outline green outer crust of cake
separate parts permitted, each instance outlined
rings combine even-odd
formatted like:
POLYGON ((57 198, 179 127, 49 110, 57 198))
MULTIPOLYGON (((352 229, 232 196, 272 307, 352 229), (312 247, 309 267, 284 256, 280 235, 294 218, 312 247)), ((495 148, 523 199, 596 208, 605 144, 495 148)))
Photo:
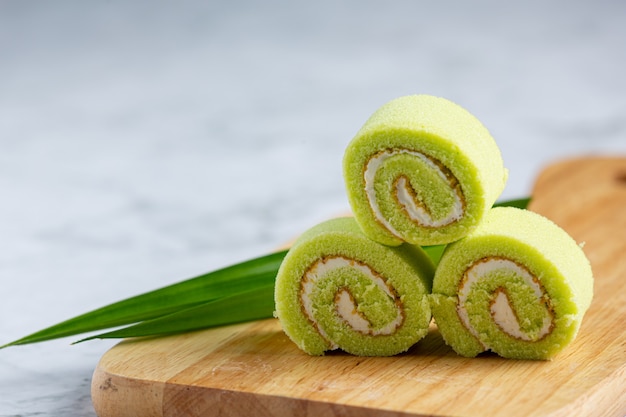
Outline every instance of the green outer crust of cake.
MULTIPOLYGON (((372 239, 387 245, 397 245, 405 241, 413 244, 426 245, 445 244, 463 237, 477 225, 502 192, 507 176, 498 147, 486 128, 471 114, 459 106, 445 99, 426 95, 400 97, 382 106, 368 120, 347 147, 343 162, 344 178, 349 201, 355 216, 365 233, 372 239), (442 227, 419 227, 405 215, 400 213, 400 208, 391 196, 389 174, 380 175, 381 184, 376 184, 377 196, 388 209, 395 206, 397 214, 388 221, 404 234, 401 239, 395 236, 376 219, 366 197, 364 174, 365 166, 372 155, 388 149, 402 149, 416 151, 440 162, 459 180, 465 200, 465 216, 458 221, 442 227)), ((406 175, 419 193, 429 193, 428 177, 423 182, 412 166, 408 165, 406 175)))
MULTIPOLYGON (((399 297, 404 310, 404 321, 394 334, 371 336, 351 329, 334 311, 334 306, 321 303, 315 317, 321 316, 327 323, 321 324, 331 340, 343 350, 349 353, 362 356, 389 356, 404 352, 427 334, 431 316, 428 294, 431 290, 434 265, 421 248, 406 244, 395 247, 389 247, 376 243, 365 236, 353 218, 340 218, 324 222, 303 233, 290 249, 277 274, 275 293, 276 315, 289 338, 301 349, 311 355, 321 355, 333 347, 329 341, 322 337, 305 313, 300 298, 302 277, 315 262, 327 257, 339 256, 361 262, 386 279, 399 297)), ((352 280, 358 279, 359 273, 335 270, 323 276, 329 279, 352 280)), ((328 289, 316 290, 314 300, 332 298, 328 289)), ((362 295, 354 294, 357 299, 362 295)))
POLYGON ((591 302, 593 294, 593 278, 590 265, 582 250, 566 232, 549 220, 533 212, 509 207, 492 209, 481 224, 467 237, 449 245, 445 250, 436 271, 431 297, 431 306, 436 323, 445 341, 460 355, 472 357, 483 351, 483 347, 463 324, 457 313, 458 287, 466 269, 479 260, 491 257, 509 259, 524 267, 539 280, 547 295, 553 312, 553 328, 549 334, 537 341, 523 341, 501 331, 493 321, 488 310, 470 319, 485 345, 503 357, 522 359, 549 359, 558 353, 576 337, 583 317, 591 302))

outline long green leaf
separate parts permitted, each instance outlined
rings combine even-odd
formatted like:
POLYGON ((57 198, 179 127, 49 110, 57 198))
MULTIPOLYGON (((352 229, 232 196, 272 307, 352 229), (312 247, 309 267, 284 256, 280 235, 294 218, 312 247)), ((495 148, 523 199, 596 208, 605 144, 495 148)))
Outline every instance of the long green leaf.
POLYGON ((277 270, 287 251, 281 251, 237 264, 168 286, 123 300, 97 309, 62 322, 29 335, 0 347, 40 342, 144 321, 167 315, 183 309, 203 304, 209 301, 223 298, 235 294, 274 283, 277 270))
POLYGON ((205 303, 154 319, 145 321, 131 326, 82 339, 76 343, 94 339, 139 337, 165 335, 197 330, 218 326, 273 317, 274 308, 274 283, 270 285, 265 285, 244 292, 205 303))

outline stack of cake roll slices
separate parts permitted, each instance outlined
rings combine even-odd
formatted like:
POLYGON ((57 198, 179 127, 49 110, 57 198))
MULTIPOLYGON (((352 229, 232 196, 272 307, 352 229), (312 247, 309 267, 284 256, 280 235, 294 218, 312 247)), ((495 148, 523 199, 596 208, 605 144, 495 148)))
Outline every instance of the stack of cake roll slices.
POLYGON ((510 359, 551 359, 573 341, 592 299, 593 281, 592 269, 580 246, 562 229, 538 213, 511 207, 492 207, 505 187, 508 175, 496 142, 480 121, 463 108, 446 99, 425 95, 400 97, 382 106, 369 118, 346 148, 343 163, 343 174, 353 217, 337 218, 319 224, 302 234, 290 249, 277 274, 275 290, 275 314, 288 337, 307 354, 318 355, 337 349, 360 356, 392 356, 406 351, 426 335, 433 318, 445 342, 458 354, 470 358, 488 350, 510 359), (423 246, 446 245, 440 258, 430 258, 423 246))

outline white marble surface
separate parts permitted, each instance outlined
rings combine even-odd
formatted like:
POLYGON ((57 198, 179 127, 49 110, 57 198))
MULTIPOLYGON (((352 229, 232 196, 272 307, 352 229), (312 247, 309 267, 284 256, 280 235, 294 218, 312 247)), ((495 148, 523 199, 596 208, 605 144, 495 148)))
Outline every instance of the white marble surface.
MULTIPOLYGON (((340 166, 344 146, 369 115, 382 103, 403 94, 424 93, 444 96, 466 107, 484 122, 500 145, 511 176, 503 197, 525 196, 541 167, 560 158, 593 154, 626 154, 626 2, 618 0, 500 2, 496 1, 319 1, 299 2, 277 1, 33 1, 0 1, 0 261, 0 344, 93 308, 266 252, 315 223, 346 209, 340 166)), ((114 342, 101 340, 69 347, 70 339, 0 350, 0 416, 94 416, 89 397, 90 376, 99 358, 114 342)))

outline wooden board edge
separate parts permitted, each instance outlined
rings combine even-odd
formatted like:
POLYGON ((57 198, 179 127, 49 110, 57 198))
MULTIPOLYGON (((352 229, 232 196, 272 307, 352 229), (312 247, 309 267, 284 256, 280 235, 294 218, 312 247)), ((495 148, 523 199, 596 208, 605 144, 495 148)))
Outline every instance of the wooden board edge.
POLYGON ((98 417, 158 417, 183 415, 187 417, 239 417, 245 415, 260 417, 275 417, 293 415, 340 417, 434 417, 429 415, 365 407, 306 399, 197 386, 191 386, 169 382, 163 383, 152 383, 142 380, 120 376, 97 368, 92 377, 91 393, 93 406, 98 417))
MULTIPOLYGON (((416 414, 391 410, 377 409, 338 403, 326 402, 307 399, 212 388, 189 386, 174 384, 168 384, 166 388, 163 415, 168 416, 201 417, 237 417, 244 416, 267 417, 300 416, 357 417, 433 417, 430 415, 416 414)), ((147 417, 147 415, 138 416, 137 417, 147 417)))
POLYGON ((165 387, 164 383, 151 382, 120 376, 106 371, 98 366, 93 373, 91 385, 91 398, 94 409, 99 417, 162 417, 162 407, 165 387))

